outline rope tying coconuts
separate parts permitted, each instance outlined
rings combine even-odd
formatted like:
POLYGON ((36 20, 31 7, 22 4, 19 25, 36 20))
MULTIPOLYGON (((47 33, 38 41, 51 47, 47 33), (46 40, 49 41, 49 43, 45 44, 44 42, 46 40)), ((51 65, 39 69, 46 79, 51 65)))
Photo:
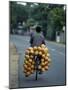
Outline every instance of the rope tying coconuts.
POLYGON ((35 72, 36 70, 35 57, 35 56, 39 56, 40 65, 39 63, 38 66, 38 71, 39 71, 43 72, 48 70, 49 66, 51 61, 49 52, 47 47, 43 44, 40 46, 29 47, 26 51, 25 53, 24 66, 23 64, 24 68, 24 72, 25 76, 29 76, 35 72))

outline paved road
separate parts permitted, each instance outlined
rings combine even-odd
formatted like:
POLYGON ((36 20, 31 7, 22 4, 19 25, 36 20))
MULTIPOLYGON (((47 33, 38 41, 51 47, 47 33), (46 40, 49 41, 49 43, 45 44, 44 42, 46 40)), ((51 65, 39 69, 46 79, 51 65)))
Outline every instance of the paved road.
POLYGON ((50 67, 48 71, 41 75, 40 74, 37 81, 35 81, 35 74, 32 75, 26 78, 24 75, 25 74, 21 71, 23 71, 23 67, 24 55, 26 48, 28 48, 30 46, 29 43, 29 37, 27 36, 23 36, 11 35, 10 37, 10 41, 13 41, 17 48, 18 53, 20 54, 19 63, 19 87, 28 87, 43 86, 48 86, 61 85, 65 85, 65 46, 63 45, 57 44, 52 42, 46 41, 46 44, 49 49, 49 51, 51 55, 52 62, 50 67))

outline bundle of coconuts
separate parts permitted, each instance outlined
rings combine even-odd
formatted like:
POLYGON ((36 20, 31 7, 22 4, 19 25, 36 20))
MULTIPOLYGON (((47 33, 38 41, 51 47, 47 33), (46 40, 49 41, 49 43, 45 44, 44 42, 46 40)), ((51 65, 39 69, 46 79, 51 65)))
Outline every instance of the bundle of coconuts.
POLYGON ((41 57, 40 60, 41 61, 39 65, 38 66, 38 70, 41 70, 43 72, 47 71, 50 65, 51 59, 50 60, 50 55, 47 47, 43 44, 40 46, 29 47, 28 50, 27 48, 25 53, 24 66, 23 64, 24 68, 24 71, 23 71, 26 77, 30 76, 32 74, 36 71, 36 67, 35 63, 36 61, 34 57, 34 56, 38 56, 39 55, 41 57))

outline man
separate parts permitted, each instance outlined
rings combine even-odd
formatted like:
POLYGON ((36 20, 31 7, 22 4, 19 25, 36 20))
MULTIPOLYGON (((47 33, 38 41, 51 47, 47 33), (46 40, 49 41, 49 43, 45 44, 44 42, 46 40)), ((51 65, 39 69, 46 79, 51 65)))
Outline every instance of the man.
MULTIPOLYGON (((30 41, 31 47, 38 46, 42 45, 40 44, 45 44, 45 40, 43 34, 41 32, 41 27, 39 26, 36 27, 36 32, 32 32, 31 34, 30 41)), ((41 62, 41 58, 38 54, 38 56, 34 56, 34 59, 36 57, 35 61, 36 63, 35 64, 37 68, 38 66, 41 62)), ((40 70, 38 70, 40 75, 41 73, 42 75, 42 71, 40 70)))
POLYGON ((32 47, 35 46, 40 46, 41 44, 45 44, 45 40, 43 34, 41 32, 41 27, 39 26, 36 27, 36 32, 32 32, 31 35, 30 39, 30 43, 32 47))

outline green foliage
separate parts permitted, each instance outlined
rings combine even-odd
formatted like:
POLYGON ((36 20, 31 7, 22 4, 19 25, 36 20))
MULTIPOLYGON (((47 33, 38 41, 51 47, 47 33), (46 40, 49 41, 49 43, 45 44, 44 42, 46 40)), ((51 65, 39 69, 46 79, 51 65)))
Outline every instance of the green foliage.
POLYGON ((63 8, 58 8, 58 7, 54 8, 53 10, 50 11, 49 16, 52 22, 53 20, 54 26, 56 30, 60 30, 61 32, 63 25, 65 25, 65 21, 64 20, 65 20, 64 11, 63 8), (51 16, 51 17, 50 16, 51 16))
POLYGON ((21 22, 22 24, 22 22, 27 20, 28 16, 27 10, 25 6, 24 5, 16 4, 18 3, 13 1, 13 3, 11 0, 10 5, 10 22, 14 27, 15 23, 17 25, 18 22, 21 22))
POLYGON ((27 1, 26 5, 22 5, 17 3, 18 2, 10 1, 10 22, 13 27, 15 27, 19 21, 20 22, 23 23, 24 21, 26 25, 24 26, 29 27, 35 25, 37 23, 42 26, 42 29, 44 33, 44 36, 48 38, 53 40, 55 39, 55 35, 56 31, 57 31, 61 32, 64 25, 65 27, 66 23, 65 25, 66 20, 66 16, 65 18, 66 14, 66 11, 63 9, 64 5, 55 5, 51 4, 37 3, 28 3, 27 1))
POLYGON ((56 8, 52 8, 49 12, 48 17, 48 26, 47 30, 48 28, 47 33, 47 37, 53 40, 55 40, 56 36, 54 35, 56 35, 56 31, 62 32, 63 28, 63 27, 65 24, 65 10, 64 12, 63 7, 54 7, 56 8), (49 35, 51 32, 51 36, 49 35))

